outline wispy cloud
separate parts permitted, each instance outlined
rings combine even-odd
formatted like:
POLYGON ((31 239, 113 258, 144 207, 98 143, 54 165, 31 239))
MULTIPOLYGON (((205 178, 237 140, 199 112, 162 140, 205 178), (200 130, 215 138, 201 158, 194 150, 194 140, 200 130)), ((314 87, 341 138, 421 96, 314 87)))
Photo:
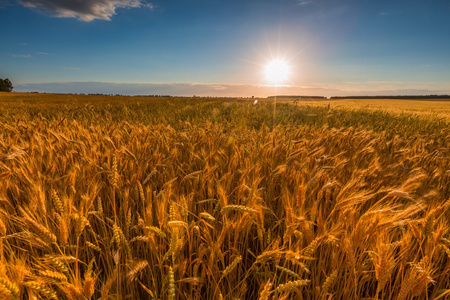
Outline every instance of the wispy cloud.
POLYGON ((309 0, 299 0, 298 2, 297 0, 298 5, 304 6, 307 5, 311 4, 313 1, 309 0))
POLYGON ((90 22, 96 19, 109 20, 112 16, 116 14, 116 8, 146 8, 153 9, 153 5, 142 0, 76 0, 78 1, 70 0, 18 0, 24 6, 51 14, 52 16, 70 18, 77 18, 82 21, 90 22))
POLYGON ((365 81, 369 84, 403 84, 407 82, 401 81, 395 81, 379 80, 368 80, 370 81, 365 81))
POLYGON ((31 55, 29 54, 11 54, 12 57, 19 58, 31 58, 31 55))
POLYGON ((71 70, 80 70, 80 68, 78 67, 65 67, 62 69, 71 70))
POLYGON ((49 55, 49 53, 45 52, 38 52, 39 55, 49 55))

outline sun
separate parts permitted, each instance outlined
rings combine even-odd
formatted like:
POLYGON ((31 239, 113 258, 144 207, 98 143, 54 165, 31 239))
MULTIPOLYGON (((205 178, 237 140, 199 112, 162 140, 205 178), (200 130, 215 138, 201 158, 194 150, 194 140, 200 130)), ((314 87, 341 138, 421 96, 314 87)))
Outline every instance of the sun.
POLYGON ((271 61, 267 64, 265 68, 265 72, 266 80, 270 83, 275 85, 279 85, 288 79, 289 73, 289 67, 286 61, 280 59, 276 59, 271 61))

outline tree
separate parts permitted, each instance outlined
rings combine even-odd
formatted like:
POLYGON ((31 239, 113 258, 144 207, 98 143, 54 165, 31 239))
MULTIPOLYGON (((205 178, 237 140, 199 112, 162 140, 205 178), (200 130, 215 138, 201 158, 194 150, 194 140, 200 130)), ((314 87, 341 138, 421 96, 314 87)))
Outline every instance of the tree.
POLYGON ((0 78, 0 91, 9 92, 11 92, 13 90, 13 86, 11 81, 7 78, 3 80, 3 79, 0 78))

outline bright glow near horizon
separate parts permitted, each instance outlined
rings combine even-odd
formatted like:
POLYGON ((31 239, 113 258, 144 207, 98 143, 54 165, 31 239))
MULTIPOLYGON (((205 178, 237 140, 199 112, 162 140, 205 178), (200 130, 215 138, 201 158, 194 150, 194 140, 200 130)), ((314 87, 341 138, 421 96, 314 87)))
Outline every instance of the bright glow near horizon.
POLYGON ((289 69, 290 69, 286 61, 279 59, 275 59, 271 61, 270 61, 265 68, 265 72, 266 80, 270 83, 275 85, 279 85, 281 84, 288 79, 289 73, 289 69))

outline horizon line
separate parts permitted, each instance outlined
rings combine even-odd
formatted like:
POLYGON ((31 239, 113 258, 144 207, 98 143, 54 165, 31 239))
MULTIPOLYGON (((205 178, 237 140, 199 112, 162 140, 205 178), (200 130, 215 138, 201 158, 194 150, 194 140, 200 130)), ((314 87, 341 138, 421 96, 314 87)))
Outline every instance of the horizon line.
POLYGON ((443 88, 422 87, 416 85, 412 86, 379 85, 374 86, 362 83, 359 88, 343 86, 331 85, 317 83, 312 86, 280 86, 276 87, 259 84, 202 83, 186 82, 176 82, 156 83, 152 82, 144 83, 127 83, 96 81, 67 81, 65 82, 17 83, 14 86, 14 92, 28 92, 74 94, 97 94, 146 95, 200 96, 221 97, 248 97, 255 96, 259 97, 280 96, 286 96, 337 97, 372 96, 439 96, 450 95, 450 90, 443 88))

